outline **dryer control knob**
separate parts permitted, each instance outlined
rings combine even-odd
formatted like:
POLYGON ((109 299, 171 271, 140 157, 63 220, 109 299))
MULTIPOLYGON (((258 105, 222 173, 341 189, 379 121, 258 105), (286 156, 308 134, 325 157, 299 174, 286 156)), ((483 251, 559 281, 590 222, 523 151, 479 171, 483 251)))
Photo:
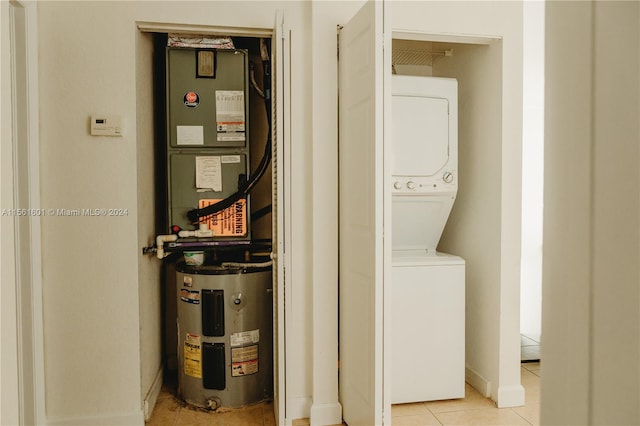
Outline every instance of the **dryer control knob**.
POLYGON ((408 181, 406 185, 408 189, 413 190, 416 188, 415 183, 412 181, 408 181))
POLYGON ((452 173, 450 172, 446 172, 443 174, 443 178, 444 182, 448 183, 452 183, 452 182, 454 178, 452 173))
POLYGON ((394 182, 394 185, 393 185, 396 190, 398 190, 402 188, 402 183, 398 181, 394 182))

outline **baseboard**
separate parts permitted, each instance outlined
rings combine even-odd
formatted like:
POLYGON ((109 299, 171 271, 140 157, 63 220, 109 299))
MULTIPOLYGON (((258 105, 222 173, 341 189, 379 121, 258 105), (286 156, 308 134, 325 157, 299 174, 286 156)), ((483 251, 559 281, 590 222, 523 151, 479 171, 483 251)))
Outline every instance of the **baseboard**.
POLYGON ((325 404, 312 404, 310 411, 310 425, 315 426, 336 425, 342 423, 342 408, 340 403, 336 402, 335 403, 325 404))
POLYGON ((117 414, 108 414, 92 416, 68 417, 47 417, 47 425, 82 426, 119 426, 144 425, 145 420, 142 410, 134 412, 117 414))
POLYGON ((500 386, 498 390, 498 397, 496 403, 498 408, 503 408, 523 406, 525 403, 525 391, 523 386, 519 385, 513 385, 509 386, 500 386))
POLYGON ((312 401, 311 397, 296 397, 287 399, 286 408, 286 417, 285 421, 287 425, 291 425, 293 420, 310 418, 310 410, 312 405, 312 401))
POLYGON ((466 365, 465 374, 465 381, 483 396, 487 398, 491 396, 491 382, 490 382, 470 367, 466 365))
POLYGON ((163 370, 162 365, 158 371, 150 388, 144 400, 143 405, 143 412, 145 421, 148 421, 150 418, 154 408, 157 401, 158 396, 161 390, 163 381, 163 370))

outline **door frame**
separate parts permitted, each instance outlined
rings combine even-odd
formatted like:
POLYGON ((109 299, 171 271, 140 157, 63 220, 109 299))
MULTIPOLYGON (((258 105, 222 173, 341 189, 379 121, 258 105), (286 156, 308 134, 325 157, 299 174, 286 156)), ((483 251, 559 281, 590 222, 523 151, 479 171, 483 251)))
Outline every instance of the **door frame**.
POLYGON ((226 27, 222 26, 136 21, 139 32, 156 33, 209 34, 223 34, 234 37, 272 38, 272 57, 275 51, 273 44, 277 43, 281 53, 274 58, 270 58, 272 63, 272 78, 276 84, 273 87, 273 147, 272 170, 278 170, 272 177, 272 192, 279 202, 274 211, 276 215, 273 220, 272 238, 278 243, 272 248, 274 263, 274 290, 275 296, 274 305, 274 341, 278 343, 274 347, 274 410, 277 424, 286 424, 287 418, 286 367, 286 330, 290 329, 291 313, 291 286, 286 284, 287 271, 291 270, 291 216, 290 212, 291 204, 290 166, 291 140, 290 134, 291 118, 290 99, 291 79, 289 66, 291 37, 290 31, 285 24, 284 12, 276 10, 274 28, 226 27), (277 63, 279 58, 283 63, 277 63))
POLYGON ((45 415, 44 329, 43 324, 42 283, 41 218, 47 212, 40 208, 40 184, 38 91, 38 59, 37 4, 20 0, 11 0, 2 4, 2 86, 9 89, 11 96, 2 96, 2 155, 2 224, 4 239, 2 247, 3 282, 15 284, 3 286, 2 333, 4 344, 9 340, 15 341, 16 345, 2 345, 15 350, 10 355, 9 362, 5 361, 6 351, 2 355, 3 384, 7 373, 5 368, 13 368, 10 375, 10 392, 3 392, 2 409, 6 409, 6 404, 10 404, 9 418, 3 416, 2 421, 15 421, 21 424, 44 424, 45 415), (10 401, 5 395, 13 393, 10 401))

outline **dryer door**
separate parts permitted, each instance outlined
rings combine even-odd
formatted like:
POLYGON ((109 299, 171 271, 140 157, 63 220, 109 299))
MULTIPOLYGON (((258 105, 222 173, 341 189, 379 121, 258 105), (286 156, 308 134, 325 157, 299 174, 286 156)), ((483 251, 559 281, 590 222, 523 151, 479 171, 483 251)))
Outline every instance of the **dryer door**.
POLYGON ((432 176, 446 166, 449 160, 449 100, 441 98, 394 94, 392 98, 393 118, 392 133, 392 174, 396 176, 432 176))

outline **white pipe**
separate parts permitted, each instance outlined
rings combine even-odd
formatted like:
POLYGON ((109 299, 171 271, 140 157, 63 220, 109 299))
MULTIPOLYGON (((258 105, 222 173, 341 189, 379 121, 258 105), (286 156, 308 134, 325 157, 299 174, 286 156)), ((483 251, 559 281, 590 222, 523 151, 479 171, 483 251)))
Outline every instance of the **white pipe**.
POLYGON ((209 229, 203 230, 204 229, 199 229, 197 230, 190 231, 186 230, 183 230, 179 231, 178 235, 182 238, 187 237, 200 237, 198 238, 207 237, 213 237, 214 235, 213 231, 209 229))
POLYGON ((158 259, 162 259, 168 255, 169 254, 165 254, 163 247, 165 242, 169 242, 176 241, 179 237, 175 234, 171 234, 167 235, 158 235, 156 238, 157 253, 157 257, 158 259))
POLYGON ((187 237, 196 237, 200 238, 209 237, 213 237, 214 235, 213 230, 209 229, 207 222, 199 224, 199 229, 195 230, 183 230, 179 231, 178 236, 182 238, 187 237))

